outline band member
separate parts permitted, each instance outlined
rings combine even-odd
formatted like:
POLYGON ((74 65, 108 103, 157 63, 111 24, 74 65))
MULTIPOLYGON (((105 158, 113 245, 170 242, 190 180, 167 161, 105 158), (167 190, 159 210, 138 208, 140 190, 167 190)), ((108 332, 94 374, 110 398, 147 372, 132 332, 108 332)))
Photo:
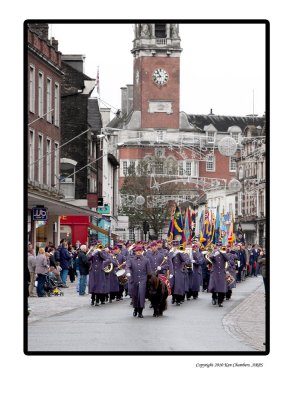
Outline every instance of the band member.
POLYGON ((100 301, 101 304, 105 304, 105 298, 108 291, 108 286, 107 284, 108 278, 103 268, 103 262, 109 258, 108 253, 104 249, 102 245, 98 245, 92 252, 88 251, 87 257, 91 264, 89 272, 89 292, 91 295, 91 305, 95 305, 98 306, 100 301))
POLYGON ((151 273, 152 271, 149 260, 148 258, 142 255, 143 250, 142 246, 135 246, 135 254, 129 258, 126 262, 126 274, 129 278, 131 289, 131 295, 134 309, 133 316, 136 317, 138 312, 138 318, 143 318, 142 312, 145 305, 145 301, 147 278, 147 274, 151 273))
POLYGON ((213 253, 209 255, 209 259, 211 260, 212 264, 212 268, 211 268, 209 284, 208 291, 212 293, 212 303, 214 306, 218 300, 219 307, 223 307, 223 303, 226 291, 227 291, 226 284, 226 272, 225 267, 226 259, 224 255, 220 250, 218 246, 213 253))
MULTIPOLYGON (((117 264, 114 256, 113 255, 113 249, 110 250, 108 260, 106 261, 107 265, 113 265, 113 271, 108 274, 107 279, 109 279, 109 301, 111 304, 113 300, 118 297, 120 288, 119 287, 119 281, 117 276, 116 273, 118 270, 118 264, 117 264)), ((105 264, 103 264, 104 268, 105 264)))
POLYGON ((158 241, 157 239, 157 247, 158 251, 162 253, 164 255, 162 256, 166 256, 168 255, 168 251, 167 249, 163 247, 163 242, 160 238, 158 241))
MULTIPOLYGON (((126 257, 123 255, 119 246, 115 246, 113 249, 113 263, 114 263, 116 267, 115 271, 117 271, 120 269, 125 269, 126 261, 126 257)), ((123 291, 125 290, 127 294, 128 292, 128 283, 124 284, 126 285, 121 285, 118 280, 118 282, 119 288, 117 296, 116 301, 123 300, 123 291)))
POLYGON ((158 270, 158 274, 162 274, 162 275, 166 276, 168 275, 167 270, 169 274, 173 274, 173 267, 167 256, 162 252, 158 250, 158 246, 157 242, 152 242, 151 245, 151 251, 146 253, 146 257, 149 259, 152 271, 157 272, 158 270))
POLYGON ((231 298, 232 294, 232 289, 236 287, 236 264, 238 257, 235 250, 233 248, 229 248, 227 253, 224 255, 228 263, 227 270, 232 276, 234 278, 234 282, 233 283, 227 284, 226 300, 228 300, 231 298))
POLYGON ((192 295, 193 299, 197 299, 198 298, 198 294, 200 290, 200 286, 202 285, 202 266, 204 263, 204 258, 202 254, 200 253, 197 245, 193 245, 192 248, 192 252, 190 253, 191 267, 192 268, 188 268, 189 286, 189 290, 187 294, 187 299, 189 300, 192 295))
POLYGON ((170 281, 172 289, 172 304, 176 303, 179 307, 185 296, 186 288, 186 278, 187 272, 185 264, 189 262, 189 258, 187 254, 182 249, 182 245, 175 249, 173 246, 173 252, 170 252, 169 254, 172 260, 173 268, 173 279, 170 281))

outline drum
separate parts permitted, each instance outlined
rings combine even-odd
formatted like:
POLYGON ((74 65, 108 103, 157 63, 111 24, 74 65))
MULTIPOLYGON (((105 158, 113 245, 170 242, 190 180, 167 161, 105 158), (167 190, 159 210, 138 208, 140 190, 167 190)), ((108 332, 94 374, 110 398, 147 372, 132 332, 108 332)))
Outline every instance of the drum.
POLYGON ((124 269, 121 269, 117 271, 116 274, 119 281, 119 284, 124 285, 128 282, 128 276, 127 278, 126 273, 124 269))

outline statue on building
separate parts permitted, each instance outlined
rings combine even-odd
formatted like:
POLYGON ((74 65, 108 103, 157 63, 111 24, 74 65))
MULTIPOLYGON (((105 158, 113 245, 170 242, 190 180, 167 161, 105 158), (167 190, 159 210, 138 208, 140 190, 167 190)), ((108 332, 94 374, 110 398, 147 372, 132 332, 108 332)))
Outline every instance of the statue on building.
POLYGON ((150 35, 150 29, 149 24, 141 24, 141 37, 149 37, 150 35))
POLYGON ((172 24, 171 27, 171 38, 175 39, 178 38, 179 38, 177 25, 176 24, 172 24))

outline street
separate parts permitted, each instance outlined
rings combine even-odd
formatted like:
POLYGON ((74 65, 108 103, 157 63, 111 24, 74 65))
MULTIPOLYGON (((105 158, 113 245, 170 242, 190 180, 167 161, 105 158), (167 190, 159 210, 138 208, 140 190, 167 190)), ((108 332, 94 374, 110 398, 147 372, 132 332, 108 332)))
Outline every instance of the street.
POLYGON ((143 319, 133 317, 129 297, 125 297, 123 301, 110 303, 96 307, 90 306, 90 295, 80 297, 75 290, 75 283, 71 284, 69 288, 63 289, 64 297, 29 298, 29 304, 32 310, 28 320, 28 352, 99 352, 118 351, 135 352, 164 351, 209 352, 217 351, 224 352, 234 352, 265 351, 265 302, 263 282, 261 276, 256 278, 248 278, 243 282, 237 284, 237 288, 233 290, 233 297, 228 301, 224 301, 224 308, 219 308, 211 304, 211 293, 200 292, 198 299, 184 302, 180 307, 171 304, 171 297, 168 298, 168 308, 165 312, 163 317, 156 318, 152 317, 153 312, 146 300, 143 319))

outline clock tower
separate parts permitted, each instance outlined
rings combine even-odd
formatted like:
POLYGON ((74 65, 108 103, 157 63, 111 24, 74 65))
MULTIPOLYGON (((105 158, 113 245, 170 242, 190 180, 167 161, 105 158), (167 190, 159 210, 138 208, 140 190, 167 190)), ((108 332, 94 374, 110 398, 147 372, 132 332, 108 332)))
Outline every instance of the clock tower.
POLYGON ((133 110, 141 113, 141 129, 151 128, 164 129, 179 129, 180 95, 180 55, 182 50, 180 47, 179 24, 163 23, 147 24, 143 23, 141 24, 135 24, 135 29, 132 53, 134 57, 134 73, 133 110))

